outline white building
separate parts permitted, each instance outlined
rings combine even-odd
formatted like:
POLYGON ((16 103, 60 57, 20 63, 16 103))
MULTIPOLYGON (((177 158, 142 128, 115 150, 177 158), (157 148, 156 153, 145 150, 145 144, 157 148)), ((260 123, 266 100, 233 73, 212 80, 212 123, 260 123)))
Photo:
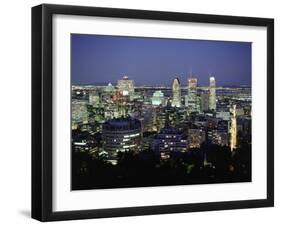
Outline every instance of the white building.
POLYGON ((161 105, 164 105, 165 100, 163 92, 160 90, 158 90, 154 92, 152 98, 151 97, 152 105, 158 106, 161 105))
POLYGON ((172 107, 180 107, 181 105, 181 93, 180 82, 178 78, 174 79, 172 86, 172 95, 173 93, 172 100, 172 107))
POLYGON ((188 93, 185 98, 185 105, 188 109, 188 111, 189 113, 194 112, 200 112, 200 99, 198 95, 197 94, 197 79, 195 78, 191 78, 189 79, 188 80, 188 93))
POLYGON ((210 77, 209 92, 209 109, 215 111, 216 111, 216 82, 214 77, 210 77))

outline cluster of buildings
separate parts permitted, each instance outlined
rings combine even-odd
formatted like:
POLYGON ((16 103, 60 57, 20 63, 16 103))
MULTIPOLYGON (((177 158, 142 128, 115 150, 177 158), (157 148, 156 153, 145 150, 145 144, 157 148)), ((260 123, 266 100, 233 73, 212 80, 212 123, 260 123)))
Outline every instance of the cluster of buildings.
POLYGON ((78 143, 81 151, 88 149, 88 151, 105 153, 111 161, 116 159, 118 152, 130 151, 139 152, 143 150, 150 149, 158 153, 162 159, 169 159, 176 152, 187 152, 191 149, 199 149, 205 143, 210 143, 222 146, 229 146, 231 150, 235 150, 240 141, 251 143, 251 88, 239 88, 216 87, 216 82, 214 76, 209 77, 209 87, 198 87, 198 80, 193 77, 189 78, 186 86, 182 86, 178 78, 173 79, 171 87, 136 87, 134 81, 125 76, 114 85, 110 83, 106 86, 72 86, 72 129, 86 132, 84 136, 73 136, 73 143, 78 143), (93 144, 92 139, 97 139, 96 146, 87 144, 93 144))
MULTIPOLYGON (((215 79, 214 77, 210 77, 210 82, 209 89, 206 90, 199 95, 197 90, 198 88, 197 84, 197 80, 196 78, 192 78, 188 79, 188 92, 185 96, 185 100, 184 102, 187 109, 188 113, 196 112, 198 113, 210 110, 212 111, 216 111, 216 84, 215 79)), ((182 106, 182 102, 181 89, 180 82, 178 78, 177 78, 173 80, 172 89, 173 95, 172 100, 172 104, 170 104, 174 107, 180 107, 182 106)))

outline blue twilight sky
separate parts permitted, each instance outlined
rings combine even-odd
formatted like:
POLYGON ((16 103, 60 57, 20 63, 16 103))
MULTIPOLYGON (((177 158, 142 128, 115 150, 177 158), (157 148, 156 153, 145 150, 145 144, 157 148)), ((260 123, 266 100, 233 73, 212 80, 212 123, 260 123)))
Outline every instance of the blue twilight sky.
POLYGON ((211 41, 179 39, 151 38, 115 36, 75 34, 71 34, 71 62, 72 84, 106 84, 110 82, 114 84, 124 75, 134 80, 137 85, 171 85, 174 78, 178 77, 182 85, 186 85, 192 68, 193 77, 197 78, 200 86, 208 85, 210 73, 216 78, 217 86, 232 86, 251 85, 251 43, 247 42, 211 41))

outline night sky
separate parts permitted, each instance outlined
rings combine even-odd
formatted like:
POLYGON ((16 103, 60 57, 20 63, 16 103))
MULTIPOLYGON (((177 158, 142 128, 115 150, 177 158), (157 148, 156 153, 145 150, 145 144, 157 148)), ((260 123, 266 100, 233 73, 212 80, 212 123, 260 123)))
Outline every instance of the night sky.
POLYGON ((89 84, 98 85, 110 83, 115 84, 123 75, 127 75, 130 79, 134 80, 136 85, 171 85, 174 78, 178 77, 182 85, 186 85, 192 68, 193 77, 197 78, 200 86, 208 85, 210 73, 216 78, 217 86, 232 86, 251 85, 251 43, 243 42, 208 41, 198 40, 170 39, 132 37, 96 35, 71 34, 71 62, 72 84, 89 84))

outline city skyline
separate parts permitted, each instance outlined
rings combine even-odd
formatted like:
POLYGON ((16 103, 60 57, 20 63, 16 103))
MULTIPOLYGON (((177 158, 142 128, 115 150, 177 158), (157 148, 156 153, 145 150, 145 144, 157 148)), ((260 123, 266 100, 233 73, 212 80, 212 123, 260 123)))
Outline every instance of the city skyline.
POLYGON ((251 75, 251 43, 167 39, 106 36, 102 35, 72 35, 72 64, 71 115, 72 143, 72 160, 71 189, 75 190, 130 187, 162 186, 177 185, 246 182, 251 181, 252 108, 251 75))
POLYGON ((198 86, 208 86, 210 76, 215 76, 219 82, 216 86, 251 86, 251 43, 240 42, 211 41, 155 38, 125 37, 119 36, 91 35, 71 34, 71 58, 72 84, 81 84, 104 85, 110 82, 114 85, 121 76, 126 75, 135 82, 136 85, 170 85, 172 80, 177 77, 183 87, 187 85, 188 78, 195 77, 198 79, 198 86))

